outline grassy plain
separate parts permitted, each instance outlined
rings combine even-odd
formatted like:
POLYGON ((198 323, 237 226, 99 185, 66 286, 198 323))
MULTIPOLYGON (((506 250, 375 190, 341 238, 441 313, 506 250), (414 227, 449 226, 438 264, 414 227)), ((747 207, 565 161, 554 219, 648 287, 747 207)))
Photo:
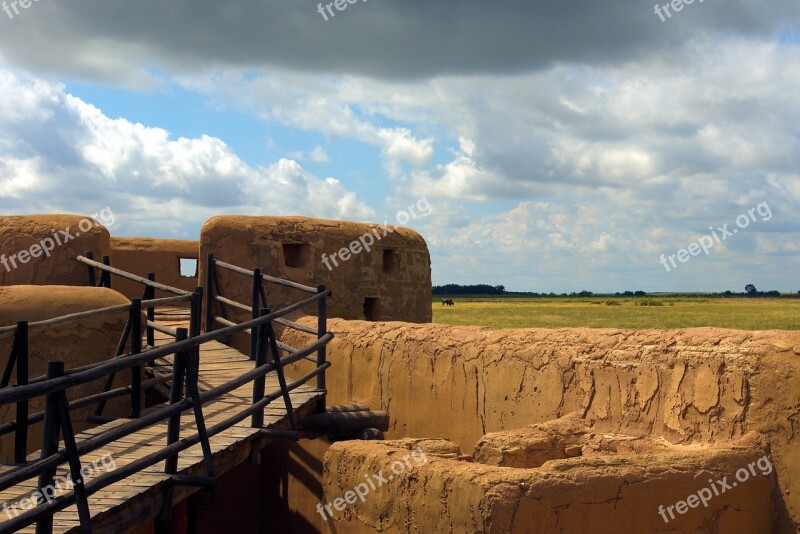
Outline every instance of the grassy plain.
POLYGON ((454 297, 455 306, 442 306, 438 296, 433 299, 433 322, 452 325, 475 325, 496 328, 520 328, 533 327, 550 328, 573 327, 612 328, 652 328, 675 329, 694 327, 716 327, 747 330, 800 330, 800 298, 765 298, 663 297, 630 298, 610 297, 541 298, 476 296, 454 297))

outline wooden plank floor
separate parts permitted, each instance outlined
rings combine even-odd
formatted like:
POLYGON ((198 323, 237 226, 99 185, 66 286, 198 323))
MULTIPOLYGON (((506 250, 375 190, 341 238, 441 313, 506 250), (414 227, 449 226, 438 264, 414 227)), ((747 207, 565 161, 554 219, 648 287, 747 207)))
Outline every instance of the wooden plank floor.
MULTIPOLYGON (((199 490, 194 487, 174 486, 169 483, 161 462, 99 491, 88 499, 95 533, 121 533, 153 519, 160 513, 169 487, 173 488, 172 502, 176 503, 199 490)), ((95 452, 81 457, 82 465, 97 461, 99 471, 86 477, 90 479, 111 469, 128 464, 167 445, 167 421, 121 438, 95 452)), ((260 435, 257 429, 249 427, 250 417, 210 439, 217 475, 221 474, 248 460, 252 451, 262 449, 271 439, 260 435)), ((218 342, 210 342, 202 346, 200 353, 200 392, 222 384, 252 369, 254 364, 245 355, 218 342)), ((252 400, 252 382, 202 407, 207 428, 249 407, 252 400)), ((36 491, 37 480, 34 478, 0 493, 0 525, 15 515, 13 506, 36 491)), ((202 452, 199 444, 179 453, 178 474, 205 475, 202 452)), ((311 412, 320 393, 312 387, 302 386, 291 393, 291 400, 298 419, 311 412)), ((283 398, 278 398, 265 409, 265 427, 284 429, 289 427, 283 398)), ((77 508, 73 505, 54 516, 54 533, 79 532, 77 508)), ((167 310, 157 316, 156 321, 173 327, 188 326, 188 316, 178 310, 167 310)), ((193 411, 186 411, 181 416, 181 437, 194 435, 196 431, 193 411)), ((79 440, 99 434, 127 421, 122 419, 93 428, 77 435, 79 440)), ((171 357, 157 361, 148 374, 171 374, 171 357)), ((279 391, 279 386, 275 372, 267 375, 266 392, 279 391)), ((156 333, 156 346, 172 341, 167 335, 156 333)), ((58 476, 66 476, 69 471, 66 463, 58 467, 58 476)), ((36 529, 32 526, 20 531, 33 533, 36 529)), ((39 452, 28 455, 31 460, 39 458, 39 452)), ((0 472, 8 471, 9 467, 2 466, 0 472)))

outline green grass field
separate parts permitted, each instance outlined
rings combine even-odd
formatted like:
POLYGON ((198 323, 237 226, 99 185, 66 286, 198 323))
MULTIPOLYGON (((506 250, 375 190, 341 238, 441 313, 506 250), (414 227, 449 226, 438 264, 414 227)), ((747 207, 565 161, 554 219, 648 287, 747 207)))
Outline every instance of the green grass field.
POLYGON ((708 326, 748 330, 765 330, 769 329, 800 330, 800 298, 769 299, 727 298, 686 298, 682 297, 650 298, 589 297, 583 298, 516 298, 494 297, 454 297, 455 306, 442 306, 438 296, 433 299, 433 322, 452 325, 476 325, 494 328, 522 328, 529 327, 658 328, 673 329, 708 326))

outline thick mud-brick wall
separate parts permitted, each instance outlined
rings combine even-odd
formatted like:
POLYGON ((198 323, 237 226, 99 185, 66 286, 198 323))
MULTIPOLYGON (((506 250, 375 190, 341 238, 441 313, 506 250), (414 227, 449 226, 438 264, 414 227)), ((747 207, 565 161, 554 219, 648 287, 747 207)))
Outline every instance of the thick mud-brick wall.
MULTIPOLYGON (((419 323, 430 322, 432 317, 430 256, 425 241, 418 233, 406 228, 391 227, 391 231, 375 225, 297 217, 218 216, 207 221, 201 231, 201 282, 205 284, 204 265, 207 254, 213 253, 217 259, 248 269, 260 267, 265 274, 288 279, 310 286, 324 285, 333 293, 328 305, 328 316, 349 319, 363 319, 376 321, 397 320, 419 323)), ((248 278, 219 269, 223 296, 248 304, 251 300, 251 286, 248 278)), ((308 296, 295 290, 268 284, 268 306, 274 310, 308 296)), ((229 310, 239 322, 247 317, 229 310)), ((307 313, 316 315, 316 309, 308 309, 307 313)))
MULTIPOLYGON (((183 276, 180 268, 181 260, 188 260, 187 265, 197 261, 199 257, 199 241, 162 239, 130 237, 112 237, 110 241, 112 252, 112 266, 145 278, 149 272, 155 273, 157 282, 188 291, 193 291, 198 285, 197 273, 196 269, 191 275, 183 276)), ((144 288, 142 284, 114 276, 112 280, 112 288, 130 298, 142 298, 144 288)), ((157 290, 156 298, 174 296, 157 290)))
MULTIPOLYGON (((29 379, 45 375, 48 361, 63 361, 67 369, 112 359, 128 317, 128 312, 122 312, 75 321, 44 328, 31 326, 29 330, 29 379)), ((0 328, 15 325, 20 321, 34 322, 128 303, 127 299, 115 291, 104 288, 53 286, 14 286, 0 288, 0 328)), ((72 400, 100 392, 104 384, 102 380, 68 389, 68 398, 72 400)), ((126 398, 109 401, 104 411, 105 415, 129 416, 130 401, 126 398)), ((0 333, 0 364, 4 368, 14 340, 14 331, 0 333)), ((4 463, 13 460, 13 432, 0 438, 0 458, 4 463)), ((85 418, 95 409, 91 407, 71 411, 74 428, 79 431, 89 428, 85 418)), ((28 453, 41 449, 41 423, 29 427, 28 453)), ((16 418, 15 404, 0 406, 0 424, 16 418)), ((44 396, 30 400, 29 414, 36 413, 44 409, 44 396)), ((130 373, 122 373, 115 381, 114 388, 129 385, 130 373)), ((16 367, 10 384, 16 383, 16 367)))
POLYGON ((629 455, 595 454, 553 461, 535 468, 503 467, 460 461, 447 453, 446 441, 412 439, 382 442, 347 441, 334 444, 326 455, 324 471, 325 503, 335 503, 330 509, 334 519, 326 523, 324 533, 346 532, 355 534, 448 532, 499 534, 543 534, 558 533, 639 534, 652 532, 750 534, 789 534, 796 530, 782 521, 775 505, 775 471, 754 467, 755 474, 732 490, 716 496, 709 488, 704 506, 692 500, 693 508, 676 513, 674 505, 708 485, 707 480, 731 479, 734 472, 761 458, 760 466, 766 466, 763 450, 749 442, 709 448, 669 447, 658 453, 644 451, 629 455), (351 497, 354 488, 364 499, 351 497), (364 481, 374 481, 374 489, 364 481))
POLYGON ((89 250, 93 252, 96 260, 100 261, 102 257, 111 254, 110 238, 108 230, 93 219, 75 215, 36 215, 32 216, 0 216, 0 285, 87 285, 87 267, 73 259, 89 250))
MULTIPOLYGON (((596 430, 659 437, 678 444, 725 443, 752 431, 766 437, 785 503, 792 519, 800 524, 800 453, 795 434, 800 404, 800 333, 783 331, 750 332, 707 328, 670 331, 659 330, 561 329, 492 330, 484 328, 332 320, 329 326, 336 336, 327 349, 332 366, 327 372, 328 404, 367 403, 374 409, 388 410, 391 418, 388 438, 417 437, 447 438, 468 452, 484 434, 552 420, 578 410, 596 430)), ((293 346, 303 346, 305 334, 286 331, 283 341, 293 346)), ((312 365, 301 362, 286 372, 297 377, 312 365)))

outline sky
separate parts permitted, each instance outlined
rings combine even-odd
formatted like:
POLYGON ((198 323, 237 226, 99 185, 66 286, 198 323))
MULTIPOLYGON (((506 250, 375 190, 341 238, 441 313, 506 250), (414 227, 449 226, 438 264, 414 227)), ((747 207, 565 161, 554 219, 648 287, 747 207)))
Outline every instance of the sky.
POLYGON ((517 291, 742 291, 749 282, 761 290, 800 291, 800 97, 800 4, 795 0, 677 0, 671 6, 640 0, 458 0, 339 0, 338 4, 299 0, 169 0, 20 0, 0 3, 0 214, 95 213, 108 206, 116 216, 111 235, 197 239, 204 220, 219 214, 293 215, 396 224, 420 202, 431 207, 404 224, 423 234, 431 251, 433 283, 486 283, 517 291))

